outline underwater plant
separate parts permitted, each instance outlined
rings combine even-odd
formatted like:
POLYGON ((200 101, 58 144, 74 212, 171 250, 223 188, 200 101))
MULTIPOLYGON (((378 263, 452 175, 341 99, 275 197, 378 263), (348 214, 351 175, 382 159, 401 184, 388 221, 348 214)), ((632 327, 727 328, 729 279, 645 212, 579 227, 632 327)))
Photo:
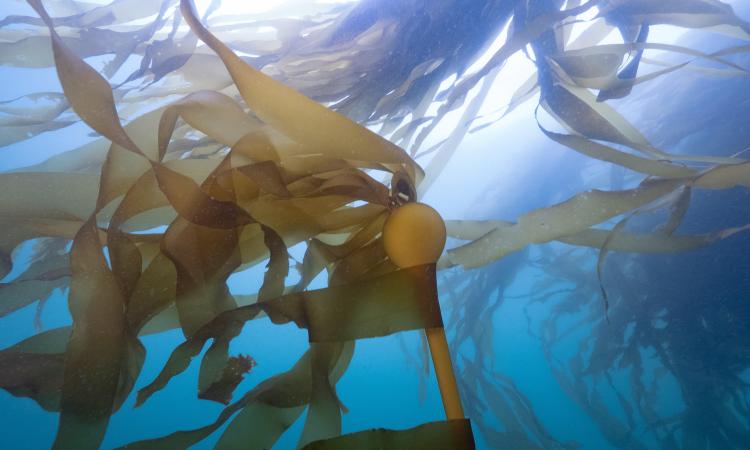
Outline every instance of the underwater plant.
MULTIPOLYGON (((472 320, 500 307, 507 270, 492 270, 496 261, 513 265, 530 245, 555 242, 599 251, 593 268, 571 260, 577 253, 550 254, 544 264, 550 279, 536 289, 539 302, 559 299, 549 290, 568 278, 581 285, 601 322, 602 334, 624 333, 623 296, 604 285, 603 274, 609 252, 670 253, 699 249, 747 230, 748 226, 727 227, 707 233, 675 234, 686 216, 694 191, 750 187, 750 162, 738 156, 674 154, 655 146, 608 102, 627 98, 634 87, 681 70, 696 70, 723 77, 745 77, 749 71, 731 58, 749 50, 745 43, 710 53, 676 45, 649 42, 649 28, 660 24, 725 33, 750 41, 750 26, 718 0, 460 1, 365 1, 329 15, 283 20, 211 16, 222 4, 214 0, 201 18, 190 1, 115 0, 107 6, 27 0, 37 16, 9 16, 0 22, 0 63, 13 67, 55 67, 63 92, 42 92, 0 104, 3 146, 70 126, 79 118, 102 138, 29 167, 0 175, 2 185, 0 259, 5 276, 18 264, 13 250, 34 239, 33 260, 0 289, 0 310, 4 316, 38 301, 39 309, 56 288, 67 287, 72 325, 40 332, 0 352, 0 386, 15 396, 30 397, 45 409, 61 414, 54 448, 99 448, 111 418, 132 393, 146 358, 141 336, 178 328, 185 335, 156 378, 136 393, 137 406, 149 400, 200 355, 198 398, 227 404, 213 424, 127 445, 129 449, 188 448, 224 427, 217 448, 269 448, 307 410, 300 448, 448 448, 474 446, 468 420, 449 420, 402 431, 372 430, 341 436, 342 403, 335 390, 350 361, 358 339, 424 329, 431 348, 445 340, 437 292, 438 268, 447 273, 440 284, 453 349, 469 343, 476 351, 456 360, 457 378, 467 416, 492 448, 574 448, 576 443, 559 441, 535 416, 530 403, 509 378, 493 371, 486 362, 493 354, 491 329, 472 320), (428 258, 399 258, 420 233, 408 236, 396 219, 414 206, 448 164, 465 134, 502 118, 521 103, 537 97, 539 130, 549 139, 587 157, 630 170, 634 186, 614 191, 587 190, 566 200, 521 214, 515 221, 446 221, 452 247, 442 254, 442 241, 428 258), (261 317, 307 329, 310 347, 294 366, 235 398, 235 390, 255 362, 249 355, 230 355, 230 344, 248 322, 261 317), (537 70, 496 118, 476 115, 505 62, 520 51, 530 56, 537 70), (256 295, 236 297, 226 286, 230 275, 265 264, 267 269, 256 295), (667 220, 652 232, 631 232, 627 225, 656 211, 667 211, 667 220), (463 115, 449 136, 427 149, 425 144, 451 112, 463 115), (478 70, 467 70, 502 31, 507 38, 478 70), (243 39, 246 28, 274 26, 277 40, 243 39), (449 24, 461 39, 424 45, 449 24), (302 262, 292 268, 288 248, 303 242, 307 248, 302 262), (648 59, 651 50, 690 57, 680 62, 648 59), (85 59, 115 55, 98 71, 85 59), (308 289, 314 279, 326 271, 327 288, 308 289), (140 58, 137 70, 122 75, 132 57, 140 58), (301 281, 288 287, 285 282, 294 267, 301 281), (495 430, 487 416, 496 414, 505 430, 495 430), (591 25, 571 39, 573 28, 586 20, 591 25), (616 30, 623 42, 600 43, 616 30), (464 11, 465 22, 453 22, 455 9, 464 11), (489 267, 472 273, 447 269, 489 267), (457 75, 448 88, 440 88, 451 75, 457 75), (646 62, 659 68, 644 74, 646 62)), ((557 370, 559 382, 603 423, 610 417, 591 401, 597 389, 576 381, 590 374, 602 374, 625 349, 599 337, 587 362, 578 353, 569 373, 557 370)), ((556 322, 571 306, 562 299, 559 312, 547 321, 543 341, 549 350, 558 338, 556 322)), ((628 427, 602 423, 615 443, 624 441, 628 427)), ((663 309, 645 309, 639 323, 654 321, 663 309)), ((626 364, 639 368, 633 340, 626 364)), ((634 376, 634 390, 646 398, 648 389, 634 376)), ((651 419, 657 416, 644 402, 636 408, 651 419)), ((724 429, 740 430, 726 417, 724 429)))

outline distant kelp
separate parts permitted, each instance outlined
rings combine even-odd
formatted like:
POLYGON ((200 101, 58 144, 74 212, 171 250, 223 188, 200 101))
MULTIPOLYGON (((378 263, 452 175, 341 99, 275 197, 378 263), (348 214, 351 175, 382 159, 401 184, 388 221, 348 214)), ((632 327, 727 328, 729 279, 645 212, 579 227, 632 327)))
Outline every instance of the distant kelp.
MULTIPOLYGON (((390 210, 429 188, 472 126, 493 82, 510 56, 531 49, 538 72, 517 91, 500 117, 539 93, 540 129, 550 139, 588 157, 626 168, 643 179, 635 189, 581 192, 564 202, 525 213, 515 222, 449 222, 449 235, 470 242, 447 251, 439 266, 481 267, 532 245, 553 241, 599 249, 599 289, 608 300, 600 275, 608 252, 666 253, 694 249, 733 235, 748 227, 718 230, 704 235, 676 235, 695 189, 750 187, 750 163, 736 156, 678 155, 656 147, 605 100, 627 98, 634 86, 709 60, 714 74, 745 78, 749 71, 726 57, 748 51, 745 44, 708 54, 685 47, 648 42, 649 26, 664 23, 690 28, 707 28, 748 40, 748 27, 726 4, 712 0, 659 1, 554 1, 418 2, 364 1, 338 13, 302 19, 251 20, 214 16, 218 1, 199 19, 189 1, 118 0, 103 7, 75 2, 52 6, 28 0, 40 17, 11 16, 0 22, 0 64, 19 67, 55 67, 64 93, 41 92, 0 103, 1 144, 8 145, 72 124, 76 115, 102 138, 20 172, 1 174, 0 222, 7 231, 0 240, 0 260, 4 275, 13 269, 13 250, 26 241, 37 240, 32 263, 18 277, 0 285, 0 314, 6 315, 50 295, 55 289, 67 287, 73 326, 41 333, 0 352, 0 385, 14 395, 31 397, 47 410, 60 412, 57 448, 97 448, 110 418, 132 391, 146 355, 138 336, 179 327, 186 335, 156 379, 137 393, 138 405, 160 390, 212 341, 200 364, 198 396, 228 405, 212 425, 126 446, 130 448, 185 448, 203 440, 228 422, 218 448, 268 448, 309 407, 299 446, 341 448, 363 440, 411 449, 410 438, 444 444, 448 435, 469 446, 466 423, 443 422, 401 432, 379 430, 328 440, 341 434, 341 404, 334 388, 351 360, 355 339, 441 326, 433 265, 398 270, 385 254, 381 231, 390 210), (253 363, 244 355, 229 355, 229 344, 247 322, 261 316, 307 329, 311 348, 290 370, 267 379, 232 403, 233 392, 253 363), (268 261, 257 296, 234 296, 226 285, 230 275, 268 261), (630 233, 625 228, 631 217, 658 209, 670 211, 664 227, 651 233, 630 233), (478 87, 449 138, 428 150, 421 147, 447 115, 463 106, 478 87), (649 50, 683 55, 692 59, 642 74, 649 50), (483 67, 467 74, 468 67, 506 25, 508 39, 483 67), (298 284, 288 287, 289 246, 307 244, 298 284), (130 56, 140 58, 140 67, 113 88, 110 81, 130 56), (245 38, 243 31, 262 26, 274 27, 278 38, 272 42, 245 38), (572 25, 596 7, 599 14, 578 38, 570 39, 572 25), (306 291, 311 281, 326 269, 329 288, 306 291), (83 58, 115 54, 100 72, 83 58), (622 44, 596 45, 614 30, 622 34, 622 44), (441 40, 449 22, 460 38, 441 40), (454 73, 457 81, 439 93, 442 82, 454 73), (424 116, 434 101, 441 102, 434 116, 424 116), (549 130, 543 121, 552 121, 566 132, 549 130), (380 125, 382 136, 361 125, 380 125), (612 228, 593 228, 616 219, 612 228), (427 162, 426 173, 414 159, 427 162)), ((530 403, 510 380, 489 371, 484 360, 493 354, 491 326, 478 326, 475 318, 499 308, 498 280, 483 274, 461 276, 446 285, 470 286, 471 301, 450 300, 456 345, 467 342, 475 347, 475 357, 458 360, 469 414, 492 447, 575 448, 575 443, 560 442, 537 420, 530 403), (494 430, 487 410, 501 421, 505 431, 494 430)), ((579 396, 583 386, 568 386, 572 396, 579 396)))

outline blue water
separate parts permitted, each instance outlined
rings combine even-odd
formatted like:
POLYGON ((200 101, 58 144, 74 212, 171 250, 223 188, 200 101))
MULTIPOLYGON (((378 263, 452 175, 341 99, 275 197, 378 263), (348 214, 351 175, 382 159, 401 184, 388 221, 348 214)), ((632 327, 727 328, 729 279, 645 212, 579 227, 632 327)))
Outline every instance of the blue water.
MULTIPOLYGON (((512 391, 522 394, 540 428, 557 441, 538 442, 539 432, 526 430, 540 448, 560 449, 559 443, 574 442, 585 450, 683 448, 681 436, 710 428, 716 416, 750 400, 750 262, 750 233, 744 233, 696 251, 673 255, 609 254, 604 279, 616 299, 609 325, 597 295, 596 250, 577 250, 577 257, 550 264, 550 258, 565 256, 571 248, 558 243, 539 245, 475 271, 449 270, 438 278, 444 318, 452 318, 453 305, 462 305, 461 324, 488 329, 494 354, 484 354, 488 380, 508 386, 506 401, 517 414, 525 409, 509 400, 512 391), (647 344, 636 347, 645 381, 655 381, 647 399, 633 389, 634 367, 623 367, 619 358, 608 362, 609 371, 581 375, 569 369, 578 355, 588 355, 595 344, 624 349, 633 338, 647 344), (632 414, 623 398, 674 422, 674 448, 642 413, 632 414), (547 348, 544 334, 552 328, 567 335, 547 348), (542 302, 536 297, 545 279, 555 278, 542 302), (578 269, 583 275, 567 278, 556 269, 578 269), (738 383, 734 391, 711 390, 730 381, 738 383), (659 351, 669 352, 672 367, 664 367, 659 351), (466 281, 459 290, 453 289, 453 276, 466 281), (488 287, 479 289, 473 281, 489 279, 488 287), (625 316, 630 325, 618 329, 617 320, 625 316), (589 387, 589 398, 581 397, 581 388, 589 387), (629 430, 617 438, 617 427, 629 430)), ((525 211, 557 203, 585 189, 615 189, 633 186, 607 164, 592 161, 546 140, 533 121, 534 100, 498 123, 467 137, 456 155, 423 200, 438 209, 446 219, 513 219, 525 211)), ((750 78, 715 80, 680 72, 634 92, 634 96, 620 103, 653 141, 673 152, 727 154, 750 146, 750 78), (662 123, 677 125, 650 130, 659 101, 657 95, 667 88, 683 94, 659 114, 662 123)), ((373 428, 403 429, 444 418, 437 383, 429 364, 426 372, 420 358, 421 332, 412 331, 386 337, 358 341, 352 364, 336 388, 349 412, 343 415, 343 434, 373 428)), ((134 393, 112 419, 102 448, 113 448, 139 440, 206 425, 214 420, 224 406, 196 399, 199 359, 142 407, 134 408, 134 393)), ((229 352, 249 354, 259 363, 235 391, 242 394, 267 377, 290 368, 307 347, 307 334, 293 325, 276 326, 264 317, 247 324, 229 352)), ((50 448, 59 416, 44 411, 28 398, 17 398, 0 389, 0 448, 17 450, 50 448)), ((750 223, 750 190, 737 188, 726 191, 696 191, 680 234, 703 233, 750 223)), ((0 172, 39 163, 55 154, 93 139, 82 123, 1 149, 0 172)), ((0 101, 36 91, 61 91, 53 69, 1 68, 0 73, 0 101)), ((179 329, 141 338, 149 353, 134 392, 152 381, 183 336, 179 329)), ((471 412, 478 448, 491 448, 478 423, 501 432, 509 429, 496 397, 481 395, 471 412)), ((0 319, 0 347, 6 347, 34 334, 35 303, 0 319)), ((47 301, 42 317, 45 330, 70 324, 65 291, 58 291, 47 301)), ((460 374, 477 351, 472 342, 455 342, 458 324, 445 320, 453 357, 460 374)), ((232 276, 229 289, 236 293, 256 292, 262 281, 262 271, 254 270, 232 276)), ((750 419, 738 409, 736 434, 723 437, 736 448, 750 448, 750 419)), ((273 449, 294 449, 305 420, 304 413, 273 449)), ((631 227, 648 231, 659 221, 655 216, 635 219, 631 227)), ((0 17, 28 10, 23 5, 3 2, 0 17)), ((223 428, 194 448, 212 448, 223 428)), ((739 12, 750 18, 746 2, 735 2, 739 12)), ((30 253, 27 245, 16 252, 19 259, 30 253)), ((4 281, 11 280, 23 266, 19 265, 4 281)), ((748 56, 736 59, 750 64, 748 56)))

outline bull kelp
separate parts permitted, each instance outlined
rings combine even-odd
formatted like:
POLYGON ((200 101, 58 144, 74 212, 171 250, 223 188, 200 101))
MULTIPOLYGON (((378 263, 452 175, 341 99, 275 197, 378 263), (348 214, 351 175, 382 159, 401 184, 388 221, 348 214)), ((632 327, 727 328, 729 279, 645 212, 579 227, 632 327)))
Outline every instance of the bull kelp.
MULTIPOLYGON (((528 304, 555 303, 536 332, 557 381, 616 448, 647 448, 634 431, 646 427, 662 448, 743 448, 748 441, 747 358, 730 361, 712 384, 691 374, 690 332, 720 327, 721 318, 674 313, 657 299, 641 308, 626 308, 626 298, 646 297, 607 285, 608 254, 686 253, 738 235, 750 225, 728 226, 687 234, 679 234, 696 193, 711 191, 725 196, 750 187, 750 164, 736 148, 712 149, 703 154, 673 152, 651 141, 616 108, 642 86, 683 71, 720 80, 744 78, 750 73, 739 61, 750 49, 750 24, 719 0, 542 0, 430 1, 367 0, 300 17, 221 16, 222 1, 214 0, 200 16, 190 0, 115 0, 109 4, 28 0, 29 15, 9 15, 0 22, 0 65, 55 70, 63 92, 38 92, 0 103, 3 147, 83 122, 98 139, 31 166, 0 175, 1 264, 3 275, 21 272, 1 285, 0 310, 6 317, 36 302, 38 333, 0 352, 0 387, 60 416, 54 448, 100 448, 111 418, 133 393, 140 407, 199 359, 198 398, 227 405, 211 423, 128 444, 127 449, 187 448, 219 434, 216 448, 270 448, 305 414, 299 448, 474 448, 470 421, 452 418, 404 430, 371 429, 341 436, 344 406, 335 389, 354 355, 356 340, 414 330, 443 330, 436 286, 440 285, 452 349, 471 348, 454 356, 463 405, 477 435, 492 448, 576 448, 579 444, 559 439, 536 415, 532 404, 511 379, 493 368, 493 324, 479 321, 502 306, 513 277, 534 244, 555 243, 532 263, 542 272, 528 304), (527 211, 513 220, 451 220, 446 223, 451 246, 438 261, 399 262, 391 249, 415 240, 387 230, 387 221, 422 197, 448 165, 466 135, 500 120, 523 103, 535 100, 538 129, 551 142, 626 173, 631 186, 615 190, 583 190, 566 200, 527 211), (256 363, 251 354, 229 351, 233 339, 260 317, 306 329, 310 348, 292 367, 265 380, 246 392, 235 392, 256 363), (494 82, 502 82, 506 62, 516 54, 526 54, 536 71, 495 115, 478 114, 494 82), (156 376, 136 391, 147 354, 143 336, 177 329, 185 336, 156 376), (652 29, 663 26, 732 37, 718 51, 652 41, 652 29), (565 318, 581 307, 588 311, 578 324, 596 324, 596 331, 565 364, 555 356, 554 346, 565 338, 565 318), (46 330, 40 316, 46 300, 59 288, 67 289, 72 325, 46 330), (661 414, 654 391, 667 372, 679 382, 688 407, 677 415, 661 414), (252 296, 231 294, 228 278, 253 267, 264 269, 263 281, 252 296), (629 398, 613 386, 613 365, 630 370, 629 398), (601 384, 611 385, 626 420, 607 409, 601 384), (661 224, 643 232, 628 227, 646 217, 660 217, 661 224), (653 347, 662 366, 656 369, 643 362, 642 349, 653 347), (446 137, 429 144, 456 112, 462 116, 446 137), (18 248, 33 241, 30 262, 20 261, 18 248), (303 260, 291 265, 290 247, 305 247, 303 260), (257 29, 273 28, 274 39, 258 39, 257 29), (311 289, 312 281, 325 272, 326 288, 311 289), (669 319, 684 327, 680 332, 662 324, 669 319), (286 285, 292 271, 299 273, 299 282, 286 285)), ((741 341, 744 329, 738 324, 712 342, 741 341)), ((656 268, 633 291, 659 285, 656 268)))

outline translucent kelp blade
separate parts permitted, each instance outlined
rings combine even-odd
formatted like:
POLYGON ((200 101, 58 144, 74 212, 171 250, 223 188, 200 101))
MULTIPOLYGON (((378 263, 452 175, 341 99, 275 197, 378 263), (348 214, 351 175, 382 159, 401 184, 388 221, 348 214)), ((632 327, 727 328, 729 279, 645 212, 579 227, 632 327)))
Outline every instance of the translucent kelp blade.
POLYGON ((288 189, 278 165, 273 160, 260 160, 263 161, 240 167, 237 170, 252 180, 258 187, 266 192, 282 198, 291 198, 292 194, 288 189))
POLYGON ((35 124, 53 120, 62 114, 69 106, 64 94, 56 92, 40 92, 27 95, 6 101, 0 101, 0 126, 4 127, 35 124), (34 106, 23 106, 27 102, 33 102, 34 106))
POLYGON ((260 402, 253 402, 244 407, 228 427, 221 437, 215 448, 230 450, 237 448, 252 450, 264 450, 273 446, 283 433, 287 431, 302 414, 305 408, 304 406, 280 408, 260 402))
MULTIPOLYGON (((7 315, 37 301, 44 301, 57 289, 67 287, 69 280, 69 274, 62 273, 58 275, 44 275, 39 278, 14 281, 6 283, 0 283, 0 318, 7 315)), ((64 271, 69 272, 66 266, 64 271)))
POLYGON ((378 450, 382 449, 397 450, 473 450, 475 445, 470 423, 466 420, 453 420, 442 422, 431 422, 411 429, 398 431, 394 430, 378 429, 359 432, 332 439, 314 442, 304 447, 303 450, 347 450, 351 449, 368 450, 378 450))
POLYGON ((69 304, 75 325, 66 350, 64 376, 62 391, 60 425, 54 444, 54 448, 98 448, 101 442, 114 407, 123 367, 126 360, 127 332, 123 311, 124 302, 114 277, 107 266, 94 222, 90 220, 81 229, 74 240, 71 256, 72 275, 69 304))
MULTIPOLYGON (((639 253, 672 253, 688 251, 709 245, 715 241, 724 238, 733 228, 721 230, 706 234, 694 235, 672 235, 661 232, 651 233, 631 233, 622 231, 613 236, 609 244, 609 249, 613 251, 639 253)), ((514 222, 492 221, 447 221, 448 235, 457 239, 473 241, 497 229, 512 227, 514 222)), ((582 247, 601 248, 612 230, 590 228, 573 234, 559 237, 554 240, 568 244, 582 247)), ((439 267, 451 267, 450 257, 444 257, 441 261, 439 267)))
POLYGON ((140 333, 145 325, 158 314, 174 303, 176 296, 176 286, 177 272, 173 263, 167 256, 160 252, 143 271, 132 291, 127 310, 126 315, 130 328, 135 332, 140 333))
MULTIPOLYGON (((729 74, 748 76, 748 71, 741 66, 721 58, 724 54, 745 53, 749 51, 746 45, 727 48, 711 54, 678 45, 642 42, 620 44, 607 44, 566 51, 548 57, 553 63, 551 67, 562 74, 561 78, 575 86, 583 88, 604 90, 630 88, 638 84, 655 79, 659 77, 681 69, 698 59, 704 59, 733 70, 729 74), (672 53, 692 56, 695 58, 682 63, 673 63, 666 68, 637 77, 633 75, 627 78, 622 78, 622 71, 617 71, 622 61, 629 53, 639 54, 646 50, 656 50, 672 53)), ((596 99, 601 102, 601 95, 596 99)))
POLYGON ((71 331, 70 327, 63 327, 38 334, 0 352, 0 386, 14 396, 31 398, 47 411, 59 411, 61 391, 63 383, 64 351, 71 331))
POLYGON ((434 182, 437 177, 444 169, 450 160, 468 131, 472 120, 477 115, 485 100, 489 94, 496 78, 500 72, 498 68, 487 75, 483 80, 479 91, 469 104, 462 114, 462 116, 459 120, 459 125, 451 133, 430 162, 426 170, 427 174, 423 183, 419 185, 420 194, 424 194, 434 182))
POLYGON ((0 175, 0 186, 5 194, 0 201, 0 214, 4 217, 16 219, 26 218, 43 220, 48 219, 77 220, 84 221, 93 212, 98 188, 98 176, 91 174, 67 173, 5 173, 0 175), (33 203, 27 200, 34 197, 33 203))
MULTIPOLYGON (((225 354, 229 352, 222 351, 221 357, 226 356, 226 360, 220 361, 222 365, 218 365, 222 370, 218 373, 213 375, 211 382, 206 388, 202 388, 199 384, 199 394, 197 398, 216 401, 225 404, 230 404, 234 392, 237 387, 243 380, 246 374, 248 373, 255 367, 256 363, 254 359, 247 355, 229 356, 225 354)), ((210 358, 207 353, 202 360, 202 368, 210 358)))
POLYGON ((70 277, 69 255, 66 248, 69 242, 67 239, 44 239, 36 242, 33 249, 34 255, 32 261, 24 271, 11 281, 4 283, 0 283, 0 317, 4 316, 38 300, 43 303, 52 293, 55 289, 67 287, 70 277))
POLYGON ((34 8, 47 25, 50 31, 58 76, 73 110, 91 127, 117 144, 133 152, 140 153, 140 149, 134 144, 119 122, 111 88, 108 82, 92 68, 71 51, 64 43, 55 30, 51 19, 43 8, 40 0, 28 0, 29 4, 34 8))
POLYGON ((310 442, 341 435, 341 404, 335 390, 336 381, 331 379, 330 375, 345 348, 345 343, 317 343, 311 344, 310 352, 311 356, 311 387, 310 402, 303 430, 297 446, 299 448, 310 442))
MULTIPOLYGON (((207 426, 189 431, 180 431, 161 438, 137 442, 122 448, 129 450, 185 449, 205 439, 223 425, 238 412, 225 431, 217 444, 217 449, 228 449, 242 448, 262 450, 271 448, 285 430, 294 423, 310 400, 311 392, 311 356, 308 350, 289 371, 274 376, 262 382, 236 402, 224 409, 215 422, 207 426)), ((336 383, 346 370, 353 353, 353 343, 347 343, 330 374, 331 382, 336 383)))
POLYGON ((464 98, 475 85, 495 68, 503 65, 506 60, 514 54, 522 50, 529 44, 558 23, 569 17, 582 14, 599 4, 603 0, 591 0, 579 6, 560 11, 556 11, 537 17, 515 30, 511 38, 506 41, 492 56, 488 62, 478 71, 463 79, 450 93, 447 103, 452 109, 459 99, 464 98))
POLYGON ((323 269, 335 262, 339 263, 343 263, 345 259, 357 251, 365 247, 369 244, 381 233, 384 222, 387 216, 386 212, 375 216, 366 222, 366 225, 354 234, 349 237, 345 242, 339 245, 329 245, 317 239, 312 239, 309 243, 304 258, 301 273, 301 279, 298 286, 299 289, 305 288, 323 269))
MULTIPOLYGON (((241 380, 241 373, 231 377, 224 376, 232 366, 244 361, 235 357, 229 357, 229 342, 241 332, 242 323, 234 323, 224 329, 221 336, 214 338, 213 343, 202 359, 199 374, 199 397, 229 404, 234 389, 241 380)), ((286 246, 280 236, 271 228, 261 225, 265 246, 270 250, 270 256, 263 282, 257 296, 257 300, 261 302, 281 296, 284 292, 284 282, 289 270, 289 256, 286 246)), ((247 370, 253 368, 248 366, 247 370)))
POLYGON ((22 141, 46 132, 58 130, 69 126, 75 123, 74 121, 52 121, 38 124, 19 125, 5 126, 0 129, 2 133, 0 136, 0 147, 10 146, 11 145, 22 141))
MULTIPOLYGON (((678 235, 668 234, 662 231, 651 233, 632 233, 621 231, 611 236, 611 230, 591 228, 568 235, 558 237, 553 240, 571 245, 599 249, 603 247, 606 240, 611 237, 607 246, 610 251, 641 253, 673 253, 694 250, 711 244, 718 240, 725 239, 743 231, 745 227, 734 227, 699 235, 678 235)), ((448 236, 463 240, 477 241, 488 235, 497 233, 500 237, 503 232, 498 230, 510 228, 516 225, 512 222, 494 221, 447 221, 448 236)), ((454 265, 450 252, 440 260, 439 268, 445 268, 454 265)))
MULTIPOLYGON (((687 251, 696 249, 710 244, 721 237, 724 230, 718 232, 704 235, 667 235, 660 233, 639 234, 620 232, 613 236, 608 245, 609 250, 623 252, 648 253, 667 253, 687 251)), ((591 229, 572 235, 558 238, 558 240, 571 245, 601 248, 611 230, 591 229)))
POLYGON ((343 116, 313 101, 256 70, 251 67, 238 57, 203 26, 195 15, 191 0, 182 0, 181 5, 182 14, 194 32, 219 55, 226 66, 245 101, 264 122, 301 143, 307 144, 330 156, 345 159, 352 159, 382 163, 401 164, 411 171, 419 170, 417 166, 403 150, 374 133, 343 116), (329 132, 337 129, 336 133, 329 132))
POLYGON ((264 225, 261 225, 265 245, 269 250, 270 255, 264 276, 264 280, 258 293, 258 301, 262 302, 271 299, 279 297, 284 293, 285 280, 289 272, 289 254, 286 246, 282 238, 272 229, 264 225))
POLYGON ((665 0, 657 2, 652 2, 648 0, 613 0, 604 5, 600 14, 615 23, 636 24, 644 23, 653 24, 665 24, 691 28, 702 28, 720 25, 731 25, 743 29, 746 33, 750 33, 750 24, 740 19, 733 11, 729 4, 716 0, 665 0))
POLYGON ((600 248, 596 266, 596 272, 602 298, 604 305, 604 313, 609 321, 608 311, 609 313, 609 296, 604 283, 602 274, 605 262, 610 249, 610 244, 615 236, 617 236, 624 228, 632 217, 634 217, 637 213, 637 209, 636 211, 626 216, 616 223, 600 248))
POLYGON ((225 229, 231 229, 254 222, 252 218, 240 207, 232 202, 219 200, 207 194, 190 178, 178 172, 161 165, 153 165, 153 169, 159 183, 159 187, 169 199, 170 203, 181 216, 193 224, 210 228, 225 229))
POLYGON ((657 150, 651 150, 651 145, 642 134, 623 117, 612 108, 604 103, 597 103, 594 95, 587 90, 570 85, 558 84, 545 92, 543 106, 547 105, 546 110, 569 129, 590 139, 597 139, 642 149, 647 153, 657 157, 661 157, 657 150))
POLYGON ((186 336, 190 336, 223 311, 236 307, 226 285, 226 280, 233 270, 241 264, 238 243, 238 232, 234 229, 215 229, 191 224, 183 220, 178 220, 171 225, 165 234, 162 246, 164 252, 173 262, 177 271, 177 292, 176 303, 181 325, 186 336))
MULTIPOLYGON (((335 386, 347 369, 353 355, 354 342, 327 344, 314 344, 308 352, 300 359, 295 368, 301 365, 304 370, 298 372, 300 378, 291 378, 281 379, 259 392, 257 403, 250 403, 229 425, 220 438, 217 448, 230 450, 237 447, 257 449, 270 448, 287 428, 294 422, 301 412, 300 406, 311 401, 311 408, 320 409, 319 394, 316 394, 316 387, 309 377, 315 377, 316 369, 324 383, 330 386, 329 389, 335 390, 335 386), (269 419, 275 420, 274 426, 267 428, 263 427, 269 419)), ((340 428, 340 419, 325 420, 324 429, 334 426, 340 428)), ((335 406, 338 411, 338 402, 335 406)), ((310 409, 308 415, 312 414, 310 409)))
MULTIPOLYGON (((162 14, 150 23, 139 28, 128 27, 128 31, 120 31, 96 26, 92 28, 72 29, 65 27, 64 21, 56 17, 55 21, 65 45, 84 58, 113 54, 113 58, 104 64, 102 71, 110 78, 122 67, 124 62, 129 56, 138 54, 143 47, 139 44, 150 39, 154 35, 155 29, 163 24, 162 14)), ((6 39, 0 45, 0 61, 3 65, 36 69, 49 67, 55 65, 54 56, 42 31, 28 28, 24 31, 12 31, 7 29, 0 29, 6 39)), ((40 23, 44 27, 44 23, 38 18, 28 18, 40 23)), ((161 7, 167 7, 166 3, 162 2, 161 7)))
POLYGON ((667 235, 672 235, 681 225, 688 211, 692 195, 692 189, 690 186, 686 186, 669 207, 669 216, 667 222, 663 225, 659 227, 658 231, 667 235))
POLYGON ((447 254, 447 258, 450 262, 468 267, 478 267, 532 243, 540 243, 580 232, 592 226, 651 202, 670 193, 682 185, 682 180, 659 180, 645 183, 633 190, 607 192, 594 190, 576 195, 567 201, 550 207, 534 210, 519 217, 518 223, 508 228, 494 231, 471 243, 451 250, 447 254))
MULTIPOLYGON (((124 23, 156 15, 162 7, 161 3, 144 0, 114 0, 105 5, 99 5, 87 2, 65 0, 56 2, 50 5, 51 12, 56 16, 55 21, 66 27, 77 27, 81 28, 110 25, 114 23, 124 23)), ((24 23, 39 26, 45 25, 39 18, 26 16, 11 16, 2 21, 2 25, 24 23)), ((167 5, 174 0, 166 0, 167 5)))
POLYGON ((696 179, 694 185, 698 187, 709 189, 724 189, 736 186, 741 186, 750 187, 750 162, 733 165, 720 165, 707 170, 696 179))
POLYGON ((657 159, 672 161, 677 160, 714 163, 719 164, 736 164, 744 160, 728 157, 698 156, 685 155, 677 156, 666 153, 654 147, 627 119, 605 103, 596 102, 596 96, 586 89, 576 86, 572 83, 559 83, 551 87, 545 92, 541 106, 567 128, 589 139, 596 139, 624 145, 657 159))
POLYGON ((181 117, 194 128, 226 146, 232 146, 244 136, 260 127, 260 123, 246 114, 232 98, 214 91, 199 91, 173 103, 165 109, 159 124, 159 154, 163 156, 173 133, 177 118, 181 117))
POLYGON ((2 239, 0 239, 0 273, 3 277, 10 272, 13 266, 12 255, 13 250, 21 243, 28 240, 43 237, 59 237, 69 239, 73 238, 84 221, 80 220, 49 220, 29 218, 23 219, 0 219, 0 224, 6 231, 2 239))
POLYGON ((666 178, 683 178, 695 175, 696 171, 687 167, 664 161, 644 158, 621 151, 578 135, 573 135, 557 133, 548 130, 538 123, 539 127, 547 137, 580 153, 589 157, 612 163, 644 174, 666 178))
POLYGON ((153 382, 138 392, 138 404, 142 403, 151 395, 164 387, 172 378, 186 369, 192 357, 198 354, 209 339, 225 339, 226 333, 235 334, 237 328, 263 311, 277 324, 293 322, 301 328, 307 328, 310 342, 341 342, 370 337, 382 336, 405 330, 441 327, 442 323, 436 291, 435 265, 428 265, 399 270, 371 279, 334 287, 290 294, 270 300, 224 312, 192 335, 173 352, 162 371, 153 382))

